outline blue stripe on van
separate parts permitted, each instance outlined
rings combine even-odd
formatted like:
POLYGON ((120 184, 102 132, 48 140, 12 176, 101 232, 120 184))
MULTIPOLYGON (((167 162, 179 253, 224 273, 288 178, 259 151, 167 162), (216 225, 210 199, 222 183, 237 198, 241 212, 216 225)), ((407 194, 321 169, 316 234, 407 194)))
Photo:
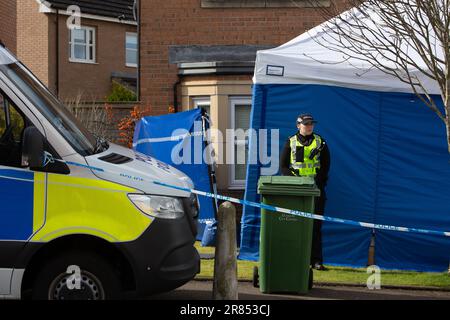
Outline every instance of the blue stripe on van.
POLYGON ((0 168, 0 240, 14 240, 21 241, 26 240, 32 235, 33 229, 34 186, 34 173, 26 171, 13 170, 0 168), (13 180, 15 179, 23 179, 21 180, 13 180))

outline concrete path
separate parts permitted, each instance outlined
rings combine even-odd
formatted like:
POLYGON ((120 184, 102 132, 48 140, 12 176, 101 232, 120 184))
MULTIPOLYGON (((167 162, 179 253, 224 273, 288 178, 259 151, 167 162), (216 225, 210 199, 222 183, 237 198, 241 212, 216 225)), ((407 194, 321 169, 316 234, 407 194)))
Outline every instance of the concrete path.
MULTIPOLYGON (((302 296, 298 295, 276 294, 261 294, 259 289, 253 287, 252 283, 248 282, 239 282, 239 299, 242 300, 333 300, 432 300, 436 299, 441 300, 450 300, 450 292, 446 291, 433 291, 415 290, 393 289, 370 290, 362 287, 334 286, 327 285, 315 286, 309 294, 302 296)), ((177 290, 171 292, 150 297, 151 300, 210 300, 212 296, 212 281, 192 281, 177 290)))

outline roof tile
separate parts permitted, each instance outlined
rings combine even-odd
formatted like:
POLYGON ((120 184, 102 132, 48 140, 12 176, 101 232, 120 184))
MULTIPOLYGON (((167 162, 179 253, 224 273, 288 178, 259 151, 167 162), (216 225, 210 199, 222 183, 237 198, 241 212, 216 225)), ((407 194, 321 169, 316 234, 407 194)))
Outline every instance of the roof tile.
POLYGON ((135 21, 133 12, 134 0, 46 0, 51 6, 51 8, 55 9, 66 10, 68 6, 75 5, 79 6, 82 13, 103 16, 107 17, 120 19, 128 21, 135 21))

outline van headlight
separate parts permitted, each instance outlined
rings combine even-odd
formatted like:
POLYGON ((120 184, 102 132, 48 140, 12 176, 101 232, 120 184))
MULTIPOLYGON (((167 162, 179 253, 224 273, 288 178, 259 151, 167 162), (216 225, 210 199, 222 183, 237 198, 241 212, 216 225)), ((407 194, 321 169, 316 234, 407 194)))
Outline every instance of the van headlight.
POLYGON ((148 195, 136 194, 129 194, 128 196, 132 203, 140 210, 147 215, 158 218, 165 219, 176 219, 182 217, 184 213, 182 202, 180 199, 169 197, 148 195))

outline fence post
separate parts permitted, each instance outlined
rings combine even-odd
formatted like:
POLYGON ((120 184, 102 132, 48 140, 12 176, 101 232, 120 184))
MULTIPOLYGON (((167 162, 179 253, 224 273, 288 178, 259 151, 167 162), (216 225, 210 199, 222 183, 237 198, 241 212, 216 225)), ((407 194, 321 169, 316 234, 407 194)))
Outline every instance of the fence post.
POLYGON ((233 204, 229 202, 225 202, 220 205, 217 217, 218 219, 214 269, 213 300, 238 300, 237 262, 236 255, 237 250, 236 245, 236 210, 233 204))

